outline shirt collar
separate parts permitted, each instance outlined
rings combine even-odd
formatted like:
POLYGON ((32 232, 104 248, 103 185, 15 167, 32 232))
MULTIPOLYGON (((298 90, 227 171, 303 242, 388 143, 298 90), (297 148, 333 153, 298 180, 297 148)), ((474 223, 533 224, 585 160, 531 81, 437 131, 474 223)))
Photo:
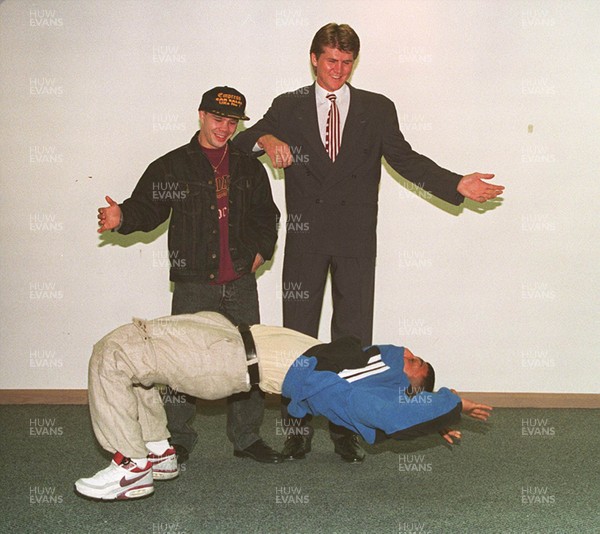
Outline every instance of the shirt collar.
POLYGON ((334 92, 327 91, 323 88, 315 81, 315 90, 316 100, 318 104, 322 103, 327 102, 326 96, 329 94, 335 94, 337 101, 349 98, 349 88, 346 83, 338 90, 334 92))

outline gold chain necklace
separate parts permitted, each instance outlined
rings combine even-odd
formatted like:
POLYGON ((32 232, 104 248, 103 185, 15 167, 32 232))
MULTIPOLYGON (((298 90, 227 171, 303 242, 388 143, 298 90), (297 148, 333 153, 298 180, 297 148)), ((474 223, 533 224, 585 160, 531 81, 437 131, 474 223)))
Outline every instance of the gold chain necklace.
POLYGON ((228 151, 228 146, 226 143, 225 148, 225 149, 222 156, 220 160, 216 166, 213 166, 212 163, 209 162, 211 165, 215 174, 216 174, 218 169, 222 163, 228 151))

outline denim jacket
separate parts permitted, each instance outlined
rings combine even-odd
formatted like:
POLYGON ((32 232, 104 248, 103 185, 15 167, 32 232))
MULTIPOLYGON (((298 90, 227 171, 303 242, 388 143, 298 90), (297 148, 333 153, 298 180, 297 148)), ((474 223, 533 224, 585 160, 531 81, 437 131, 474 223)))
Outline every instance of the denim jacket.
MULTIPOLYGON (((189 143, 170 152, 151 163, 140 179, 131 196, 121 204, 122 222, 117 232, 127 234, 137 231, 151 231, 162 223, 171 215, 168 238, 170 269, 170 280, 176 282, 188 281, 209 282, 217 279, 220 259, 219 224, 215 183, 213 169, 198 143, 198 131, 189 143)), ((272 257, 277 237, 277 225, 280 213, 273 200, 268 177, 262 164, 255 159, 249 157, 229 143, 229 166, 231 178, 229 192, 229 247, 235 271, 242 275, 250 272, 257 252, 266 260, 272 257)))

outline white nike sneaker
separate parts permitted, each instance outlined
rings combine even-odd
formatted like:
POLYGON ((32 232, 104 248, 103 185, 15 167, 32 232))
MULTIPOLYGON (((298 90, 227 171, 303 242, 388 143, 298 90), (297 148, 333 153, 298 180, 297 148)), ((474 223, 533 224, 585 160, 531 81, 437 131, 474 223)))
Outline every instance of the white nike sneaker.
POLYGON ((159 456, 152 453, 148 454, 147 457, 148 461, 152 464, 152 472, 154 480, 168 480, 176 478, 180 472, 177 460, 176 452, 174 448, 170 446, 163 454, 159 456))
POLYGON ((81 478, 75 482, 75 490, 83 496, 101 500, 122 500, 140 498, 152 494, 154 490, 152 470, 152 465, 149 461, 143 469, 117 451, 113 457, 110 465, 89 478, 81 478))

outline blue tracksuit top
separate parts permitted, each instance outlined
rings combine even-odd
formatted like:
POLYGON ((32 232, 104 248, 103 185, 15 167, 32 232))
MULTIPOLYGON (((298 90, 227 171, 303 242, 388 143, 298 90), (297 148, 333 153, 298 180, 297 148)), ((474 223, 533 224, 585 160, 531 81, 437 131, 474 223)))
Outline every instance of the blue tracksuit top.
POLYGON ((359 369, 345 370, 339 373, 328 371, 315 371, 317 358, 302 356, 298 357, 288 371, 282 386, 282 395, 291 399, 288 410, 293 417, 303 417, 308 414, 325 416, 332 422, 358 433, 371 445, 384 433, 386 437, 413 437, 441 429, 458 420, 462 406, 460 398, 445 387, 434 393, 421 392, 411 398, 404 392, 410 384, 404 370, 404 348, 392 345, 377 345, 382 355, 372 357, 366 367, 359 369))

